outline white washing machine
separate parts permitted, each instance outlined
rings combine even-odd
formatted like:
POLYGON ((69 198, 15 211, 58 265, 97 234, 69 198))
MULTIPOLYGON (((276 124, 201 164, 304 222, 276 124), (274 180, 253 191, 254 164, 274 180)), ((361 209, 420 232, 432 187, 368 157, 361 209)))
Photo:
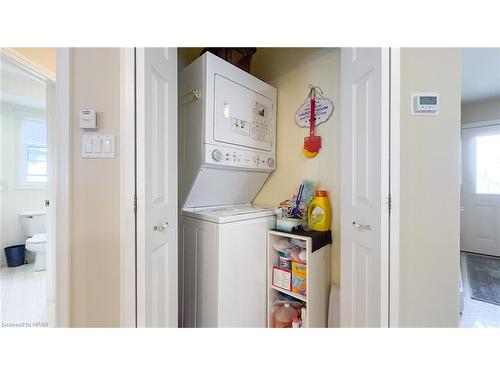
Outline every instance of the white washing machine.
POLYGON ((243 205, 223 208, 213 208, 198 210, 184 210, 183 224, 184 264, 184 290, 183 327, 266 327, 266 234, 268 229, 274 228, 275 220, 272 210, 243 205))
POLYGON ((180 319, 184 327, 266 327, 266 231, 274 226, 273 210, 252 207, 251 203, 275 167, 276 105, 276 89, 227 62, 209 53, 205 53, 182 71, 179 78, 179 189, 181 213, 180 218, 179 251, 180 319))

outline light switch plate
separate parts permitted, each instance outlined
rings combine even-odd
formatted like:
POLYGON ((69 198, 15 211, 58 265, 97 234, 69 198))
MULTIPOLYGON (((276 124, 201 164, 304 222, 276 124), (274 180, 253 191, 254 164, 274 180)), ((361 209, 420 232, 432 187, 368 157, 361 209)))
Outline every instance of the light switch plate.
POLYGON ((115 158, 115 135, 83 135, 82 140, 82 158, 99 159, 106 159, 115 158))

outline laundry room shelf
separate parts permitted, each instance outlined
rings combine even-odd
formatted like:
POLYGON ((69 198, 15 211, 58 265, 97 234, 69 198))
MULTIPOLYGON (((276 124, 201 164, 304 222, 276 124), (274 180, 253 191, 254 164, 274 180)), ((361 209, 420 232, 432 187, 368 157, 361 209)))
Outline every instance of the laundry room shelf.
POLYGON ((280 231, 276 229, 272 232, 281 233, 288 237, 293 238, 297 238, 301 239, 305 237, 311 239, 312 243, 312 253, 321 248, 332 243, 332 234, 331 230, 326 231, 322 232, 318 231, 307 231, 301 230, 292 232, 292 233, 280 231))
POLYGON ((328 305, 330 289, 331 259, 330 251, 331 239, 331 232, 312 232, 288 233, 275 230, 269 230, 267 238, 267 269, 268 313, 268 327, 274 327, 273 311, 277 307, 275 302, 284 299, 282 294, 292 297, 295 302, 303 304, 307 311, 302 323, 303 328, 312 327, 327 327, 328 315, 328 305), (273 269, 279 265, 279 251, 275 250, 274 245, 282 239, 297 239, 305 241, 306 259, 306 295, 299 294, 295 292, 273 285, 273 269), (319 243, 322 247, 317 247, 319 243))
POLYGON ((271 288, 277 291, 288 295, 299 300, 304 301, 302 302, 307 302, 307 297, 303 295, 289 291, 285 289, 277 287, 273 285, 271 285, 271 288))

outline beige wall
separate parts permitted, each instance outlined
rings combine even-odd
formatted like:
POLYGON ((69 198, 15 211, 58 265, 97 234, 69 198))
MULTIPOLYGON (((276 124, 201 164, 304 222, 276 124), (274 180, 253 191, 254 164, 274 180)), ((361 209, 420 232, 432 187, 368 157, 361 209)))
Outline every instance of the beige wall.
POLYGON ((188 65, 199 57, 201 52, 204 48, 196 48, 192 47, 194 48, 179 48, 178 51, 178 70, 180 71, 182 70, 188 65))
POLYGON ((120 254, 119 244, 120 218, 119 194, 120 190, 120 150, 116 147, 116 159, 81 159, 81 139, 84 132, 78 125, 78 113, 80 109, 92 108, 99 112, 99 130, 94 134, 109 135, 116 134, 116 144, 119 145, 120 107, 120 54, 118 48, 74 48, 72 52, 72 88, 73 92, 72 101, 73 110, 71 127, 73 134, 71 173, 71 307, 71 326, 81 327, 119 326, 120 312, 120 284, 119 280, 120 254))
POLYGON ((333 210, 333 221, 332 226, 334 238, 332 257, 332 281, 338 285, 340 264, 339 260, 340 176, 340 49, 326 48, 259 48, 252 62, 252 74, 277 88, 278 92, 277 115, 277 168, 254 200, 254 204, 268 204, 276 206, 279 202, 293 195, 302 180, 311 179, 320 182, 320 186, 329 191, 333 210), (328 122, 318 126, 318 133, 322 138, 322 148, 318 156, 312 159, 306 157, 302 154, 303 140, 308 134, 308 129, 297 127, 294 118, 297 108, 304 103, 308 92, 308 84, 319 85, 323 90, 324 94, 332 100, 335 107, 334 113, 328 122))
POLYGON ((459 279, 459 152, 461 61, 459 49, 424 49, 401 49, 401 201, 400 286, 400 324, 404 327, 454 327, 458 325, 459 313, 458 285, 459 279), (440 92, 440 116, 409 116, 409 98, 412 91, 440 92))
POLYGON ((461 110, 461 120, 462 124, 476 122, 494 120, 500 119, 500 98, 496 97, 481 101, 468 103, 462 105, 461 110))

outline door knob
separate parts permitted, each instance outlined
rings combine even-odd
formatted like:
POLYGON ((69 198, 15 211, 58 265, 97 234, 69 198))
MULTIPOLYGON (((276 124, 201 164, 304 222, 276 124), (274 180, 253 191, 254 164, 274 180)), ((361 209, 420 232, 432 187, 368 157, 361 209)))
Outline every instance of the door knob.
POLYGON ((167 229, 169 225, 168 222, 165 222, 165 223, 157 225, 154 225, 153 230, 154 228, 154 231, 162 232, 166 230, 167 229))
POLYGON ((49 200, 45 200, 44 205, 45 203, 45 207, 49 207, 50 203, 50 201, 49 200))
POLYGON ((368 224, 360 224, 355 221, 353 221, 353 225, 356 229, 361 230, 371 230, 371 226, 368 224))

